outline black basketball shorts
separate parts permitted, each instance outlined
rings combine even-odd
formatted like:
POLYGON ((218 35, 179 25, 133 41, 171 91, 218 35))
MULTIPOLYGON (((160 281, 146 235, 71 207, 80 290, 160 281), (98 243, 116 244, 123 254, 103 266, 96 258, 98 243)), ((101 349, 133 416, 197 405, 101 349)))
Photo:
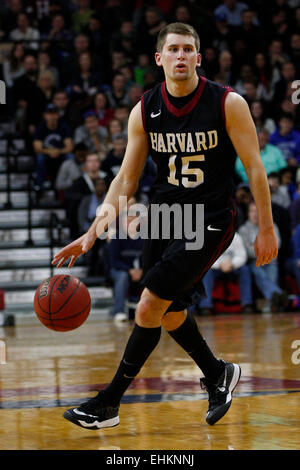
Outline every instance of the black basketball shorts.
POLYGON ((195 295, 201 298, 205 297, 205 291, 202 280, 205 274, 218 258, 230 245, 235 233, 235 218, 236 212, 234 208, 229 208, 215 213, 205 214, 204 225, 204 242, 202 248, 197 250, 186 249, 186 244, 192 241, 185 238, 184 233, 182 239, 152 239, 149 237, 144 241, 143 254, 143 277, 141 281, 141 285, 147 288, 161 298, 167 300, 173 300, 167 311, 181 311, 193 303, 193 298, 195 295))

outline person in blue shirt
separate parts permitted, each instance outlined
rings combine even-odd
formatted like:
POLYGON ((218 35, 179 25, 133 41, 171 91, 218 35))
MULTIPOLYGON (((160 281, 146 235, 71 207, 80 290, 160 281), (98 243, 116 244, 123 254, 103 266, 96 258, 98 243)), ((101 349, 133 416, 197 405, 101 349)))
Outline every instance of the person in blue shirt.
POLYGON ((275 132, 270 136, 270 143, 277 146, 282 152, 287 162, 288 166, 293 167, 298 167, 300 163, 300 133, 294 129, 294 119, 292 114, 286 113, 281 116, 279 122, 279 126, 275 132))

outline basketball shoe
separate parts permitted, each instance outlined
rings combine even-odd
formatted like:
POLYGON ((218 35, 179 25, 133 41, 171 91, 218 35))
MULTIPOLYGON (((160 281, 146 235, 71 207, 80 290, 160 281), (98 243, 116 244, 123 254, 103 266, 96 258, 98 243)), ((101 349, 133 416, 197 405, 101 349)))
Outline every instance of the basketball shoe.
POLYGON ((97 396, 90 399, 86 402, 82 403, 78 408, 73 408, 66 410, 63 416, 68 420, 77 425, 88 429, 95 430, 103 428, 118 426, 119 422, 119 418, 118 414, 119 406, 115 407, 110 406, 103 403, 102 396, 102 390, 97 395, 97 396))
POLYGON ((200 387, 208 391, 209 407, 206 416, 206 422, 211 425, 215 424, 218 421, 227 413, 232 401, 232 394, 241 376, 241 369, 239 365, 231 363, 221 360, 225 366, 224 371, 219 378, 216 383, 206 378, 200 378, 200 387))

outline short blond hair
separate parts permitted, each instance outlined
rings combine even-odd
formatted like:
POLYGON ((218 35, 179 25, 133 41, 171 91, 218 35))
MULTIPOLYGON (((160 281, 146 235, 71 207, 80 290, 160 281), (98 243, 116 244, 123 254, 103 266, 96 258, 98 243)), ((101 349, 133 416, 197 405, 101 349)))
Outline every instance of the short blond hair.
POLYGON ((171 33, 176 34, 188 36, 192 36, 194 38, 197 51, 198 53, 200 49, 200 39, 198 34, 194 28, 190 25, 185 23, 175 22, 176 23, 171 23, 162 29, 160 31, 158 35, 156 47, 157 51, 161 52, 165 43, 167 35, 171 33))

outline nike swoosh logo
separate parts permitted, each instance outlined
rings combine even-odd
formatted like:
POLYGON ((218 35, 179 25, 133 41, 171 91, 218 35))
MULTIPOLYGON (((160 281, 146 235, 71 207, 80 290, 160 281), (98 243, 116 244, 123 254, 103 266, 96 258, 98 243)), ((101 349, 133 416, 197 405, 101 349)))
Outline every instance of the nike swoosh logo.
POLYGON ((210 231, 221 231, 221 229, 215 228, 214 228, 210 225, 206 228, 210 231))
POLYGON ((157 117, 161 114, 161 110, 159 110, 159 112, 155 114, 153 111, 151 114, 151 118, 153 118, 157 117))
POLYGON ((79 415, 87 416, 93 418, 98 418, 98 416, 93 415, 82 412, 77 409, 73 409, 73 412, 79 415))

